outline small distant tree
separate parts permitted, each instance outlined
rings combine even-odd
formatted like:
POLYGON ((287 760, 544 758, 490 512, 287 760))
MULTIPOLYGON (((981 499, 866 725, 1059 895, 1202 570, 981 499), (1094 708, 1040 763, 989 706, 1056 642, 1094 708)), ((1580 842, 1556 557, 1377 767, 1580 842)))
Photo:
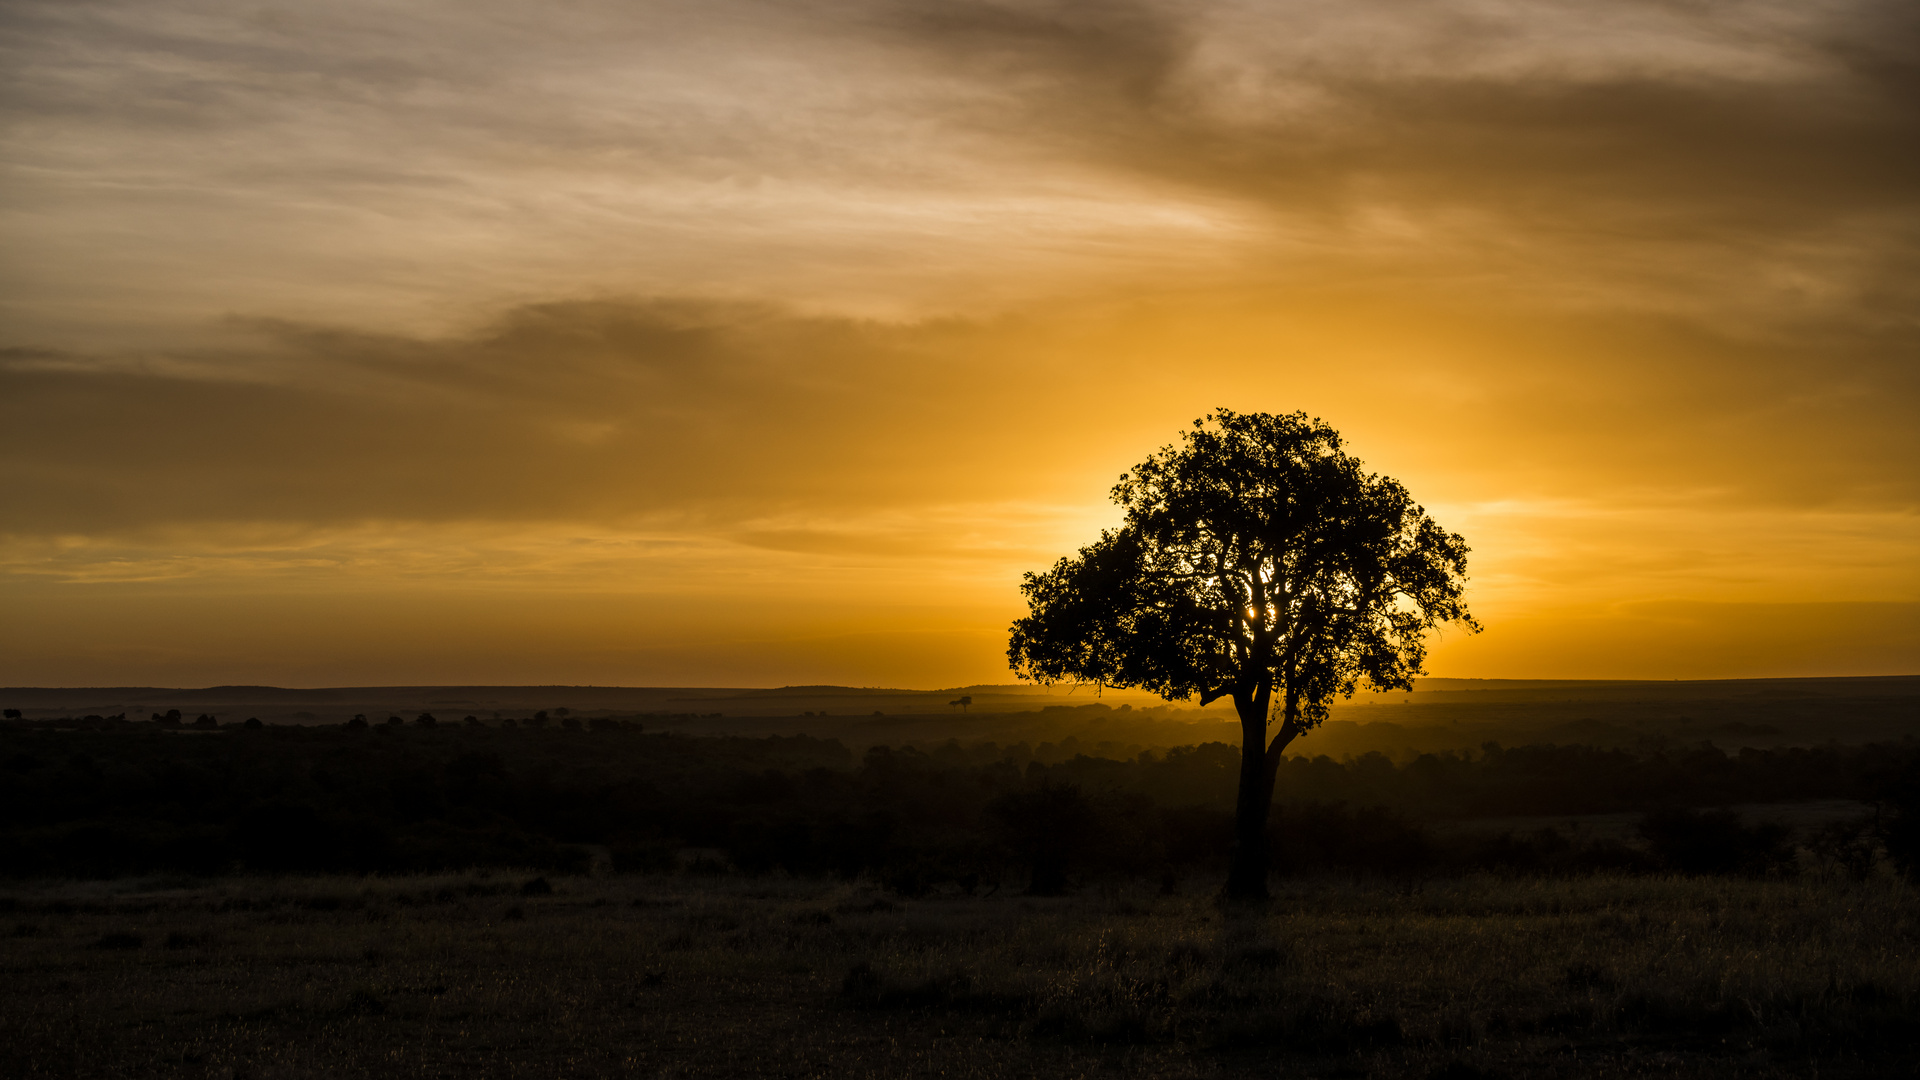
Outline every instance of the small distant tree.
POLYGON ((17 720, 22 718, 22 712, 18 709, 6 709, 0 715, 3 715, 5 719, 12 720, 17 720))
POLYGON ((962 708, 963 713, 967 712, 968 707, 972 704, 972 700, 970 696, 963 696, 949 702, 950 707, 957 706, 962 708))
POLYGON ((1268 854, 1266 831, 1280 757, 1290 742, 1324 720, 1330 702, 1365 684, 1379 690, 1410 689, 1424 662, 1424 633, 1449 621, 1477 630, 1463 601, 1467 545, 1433 521, 1398 482, 1365 471, 1332 428, 1305 415, 1238 414, 1222 409, 1121 477, 1111 497, 1126 510, 1125 523, 1044 573, 1028 573, 1022 587, 1031 613, 1012 625, 1008 656, 1017 674, 1044 683, 1066 680, 1143 688, 1171 699, 1232 700, 1243 732, 1229 897, 1261 900, 1267 896, 1268 854))
POLYGON ((418 726, 425 728, 433 728, 437 726, 437 720, 431 713, 423 712, 416 717, 415 722, 418 726))

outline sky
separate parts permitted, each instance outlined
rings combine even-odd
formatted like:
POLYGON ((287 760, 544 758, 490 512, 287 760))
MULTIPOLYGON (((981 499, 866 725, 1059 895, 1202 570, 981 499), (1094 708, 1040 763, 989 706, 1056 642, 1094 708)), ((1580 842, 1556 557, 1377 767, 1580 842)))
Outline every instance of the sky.
POLYGON ((955 686, 1007 682, 1006 626, 1023 612, 1017 583, 1120 520, 1106 495, 1117 477, 1215 407, 1316 415, 1471 544, 1469 601, 1484 633, 1441 632, 1428 671, 1475 678, 1720 678, 1920 673, 1920 8, 1897 0, 1818 2, 791 0, 243 3, 208 0, 5 0, 0 5, 0 685, 455 684, 955 686))

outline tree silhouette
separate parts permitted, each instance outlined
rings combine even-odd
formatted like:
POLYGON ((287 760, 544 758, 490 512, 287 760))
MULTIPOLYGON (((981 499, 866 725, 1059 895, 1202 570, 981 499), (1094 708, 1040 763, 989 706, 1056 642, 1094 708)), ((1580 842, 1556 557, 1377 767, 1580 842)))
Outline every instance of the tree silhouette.
POLYGON ((1459 621, 1477 630, 1462 600, 1468 547, 1460 536, 1441 530, 1398 482, 1368 472, 1342 449, 1338 432, 1305 415, 1237 414, 1222 408, 1122 477, 1111 495, 1126 511, 1125 523, 1044 573, 1027 573, 1022 586, 1031 613, 1012 625, 1008 656, 1017 674, 1043 683, 1070 680, 1143 688, 1169 698, 1232 699, 1244 731, 1228 896, 1241 900, 1267 896, 1268 847, 1265 835, 1281 753, 1290 742, 1325 719, 1329 702, 1364 683, 1376 689, 1409 689, 1425 658, 1424 632, 1443 622, 1459 621))
POLYGON ((963 696, 949 702, 949 707, 958 706, 962 708, 964 714, 972 703, 971 696, 963 696))

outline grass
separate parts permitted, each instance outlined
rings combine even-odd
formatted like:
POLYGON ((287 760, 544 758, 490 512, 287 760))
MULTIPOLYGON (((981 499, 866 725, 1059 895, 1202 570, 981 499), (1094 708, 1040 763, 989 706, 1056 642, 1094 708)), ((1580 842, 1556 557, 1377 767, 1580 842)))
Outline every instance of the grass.
POLYGON ((660 877, 554 878, 548 893, 517 875, 53 883, 0 890, 0 1004, 0 1073, 10 1076, 931 1076, 1596 1076, 1626 1073, 1713 1076, 1913 1074, 1920 1056, 1909 1027, 1920 1008, 1920 911, 1913 888, 1891 881, 1593 878, 1558 880, 1303 881, 1283 884, 1266 913, 1224 911, 1203 895, 1161 896, 1148 887, 1111 886, 1060 899, 941 897, 903 902, 861 885, 779 879, 660 877))

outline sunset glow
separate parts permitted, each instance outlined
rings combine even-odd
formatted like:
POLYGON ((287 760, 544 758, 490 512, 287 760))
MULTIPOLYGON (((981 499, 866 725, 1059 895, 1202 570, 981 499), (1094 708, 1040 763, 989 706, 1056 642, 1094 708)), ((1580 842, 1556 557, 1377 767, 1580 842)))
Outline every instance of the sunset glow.
POLYGON ((1920 116, 1911 7, 1869 0, 1832 4, 842 2, 266 4, 10 3, 0 17, 6 89, 0 288, 0 683, 10 685, 499 684, 960 686, 1011 681, 1004 653, 1020 580, 1115 524, 1114 479, 1215 407, 1319 416, 1473 547, 1469 600, 1484 634, 1443 633, 1427 666, 1436 677, 1712 678, 1920 672, 1920 116))

